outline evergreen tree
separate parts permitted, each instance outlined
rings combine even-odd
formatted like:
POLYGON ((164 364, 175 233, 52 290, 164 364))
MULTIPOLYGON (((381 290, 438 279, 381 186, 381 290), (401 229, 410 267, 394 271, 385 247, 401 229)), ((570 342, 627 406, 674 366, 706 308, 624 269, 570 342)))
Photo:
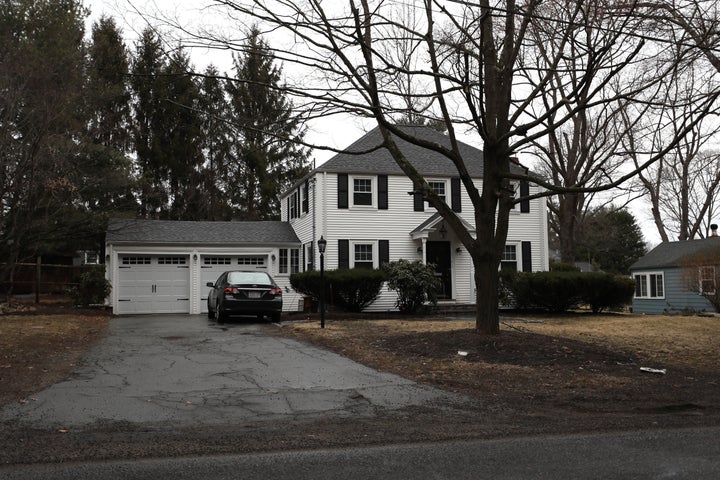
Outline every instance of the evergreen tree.
POLYGON ((230 116, 236 137, 233 143, 233 159, 228 166, 228 193, 240 218, 250 220, 278 219, 280 210, 279 197, 282 190, 307 173, 308 151, 295 142, 303 139, 304 131, 298 117, 294 115, 292 103, 288 100, 281 84, 281 69, 274 65, 275 57, 261 37, 258 28, 253 28, 244 47, 244 54, 234 57, 234 71, 236 79, 225 84, 230 100, 231 111, 230 116))
POLYGON ((577 241, 578 260, 586 259, 595 265, 601 270, 609 273, 628 274, 631 265, 646 253, 646 249, 642 233, 633 215, 625 209, 599 208, 587 215, 582 223, 577 241))
POLYGON ((139 184, 140 206, 139 217, 144 218, 158 218, 166 213, 169 200, 167 180, 169 176, 167 154, 163 149, 163 129, 168 125, 163 117, 166 95, 163 74, 167 67, 164 60, 161 40, 150 27, 142 32, 141 37, 136 46, 135 56, 132 65, 131 87, 134 97, 133 114, 133 143, 136 155, 136 166, 139 184))
POLYGON ((78 0, 13 0, 0 3, 0 209, 0 252, 6 262, 2 272, 3 279, 11 278, 13 262, 26 257, 46 253, 51 246, 77 235, 79 225, 75 224, 74 210, 78 201, 76 178, 72 174, 78 154, 79 139, 84 128, 82 109, 84 19, 88 15, 78 0))
POLYGON ((216 67, 210 65, 204 72, 201 84, 200 103, 199 107, 202 113, 201 134, 201 145, 205 161, 202 178, 202 190, 205 201, 201 208, 204 218, 208 220, 231 220, 232 212, 226 193, 227 187, 227 173, 230 160, 230 150, 227 101, 223 85, 219 79, 219 73, 216 67))
POLYGON ((128 52, 122 38, 122 33, 112 18, 103 17, 92 26, 92 35, 88 50, 85 93, 86 113, 88 118, 87 131, 87 142, 85 149, 82 170, 86 173, 83 177, 86 184, 84 190, 85 203, 90 210, 108 213, 112 210, 134 211, 138 208, 133 193, 131 152, 130 111, 130 94, 128 82, 129 64, 128 52))

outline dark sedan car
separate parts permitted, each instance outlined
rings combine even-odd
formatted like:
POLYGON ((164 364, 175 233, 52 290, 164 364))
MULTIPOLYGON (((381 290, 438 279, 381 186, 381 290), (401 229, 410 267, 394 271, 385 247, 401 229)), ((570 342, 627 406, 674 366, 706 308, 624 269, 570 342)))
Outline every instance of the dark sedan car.
POLYGON ((254 271, 229 271, 222 274, 215 283, 208 282, 206 286, 211 287, 208 297, 208 318, 215 318, 220 324, 230 315, 257 315, 260 319, 267 314, 273 321, 279 321, 282 310, 282 290, 267 273, 254 271))

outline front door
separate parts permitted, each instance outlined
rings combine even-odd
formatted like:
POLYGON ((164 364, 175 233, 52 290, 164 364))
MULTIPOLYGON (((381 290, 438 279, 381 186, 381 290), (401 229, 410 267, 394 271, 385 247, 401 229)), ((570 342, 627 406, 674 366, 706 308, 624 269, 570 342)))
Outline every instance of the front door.
POLYGON ((438 294, 438 298, 443 299, 452 299, 451 252, 451 245, 449 241, 428 241, 426 244, 426 255, 427 263, 431 263, 435 265, 436 269, 436 274, 441 281, 441 285, 438 294))

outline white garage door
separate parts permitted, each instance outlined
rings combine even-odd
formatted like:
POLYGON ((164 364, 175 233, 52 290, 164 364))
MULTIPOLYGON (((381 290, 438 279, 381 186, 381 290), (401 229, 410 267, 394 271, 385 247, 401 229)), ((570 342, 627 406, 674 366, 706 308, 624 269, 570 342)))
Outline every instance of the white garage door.
POLYGON ((267 271, 268 268, 267 255, 203 255, 201 261, 200 308, 203 313, 207 313, 207 303, 208 293, 210 289, 206 286, 208 282, 215 282, 223 272, 231 270, 252 270, 267 271))
POLYGON ((188 255, 120 255, 118 270, 118 314, 139 313, 190 313, 190 290, 189 259, 188 255))

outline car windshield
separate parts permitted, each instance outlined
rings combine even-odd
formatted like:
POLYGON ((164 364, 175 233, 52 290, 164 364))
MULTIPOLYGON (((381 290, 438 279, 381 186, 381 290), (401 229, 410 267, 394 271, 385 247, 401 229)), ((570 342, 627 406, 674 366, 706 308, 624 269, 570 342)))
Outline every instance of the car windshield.
POLYGON ((272 283, 271 279, 266 273, 260 272, 230 272, 228 275, 228 283, 233 285, 242 284, 265 285, 271 285, 272 283))

